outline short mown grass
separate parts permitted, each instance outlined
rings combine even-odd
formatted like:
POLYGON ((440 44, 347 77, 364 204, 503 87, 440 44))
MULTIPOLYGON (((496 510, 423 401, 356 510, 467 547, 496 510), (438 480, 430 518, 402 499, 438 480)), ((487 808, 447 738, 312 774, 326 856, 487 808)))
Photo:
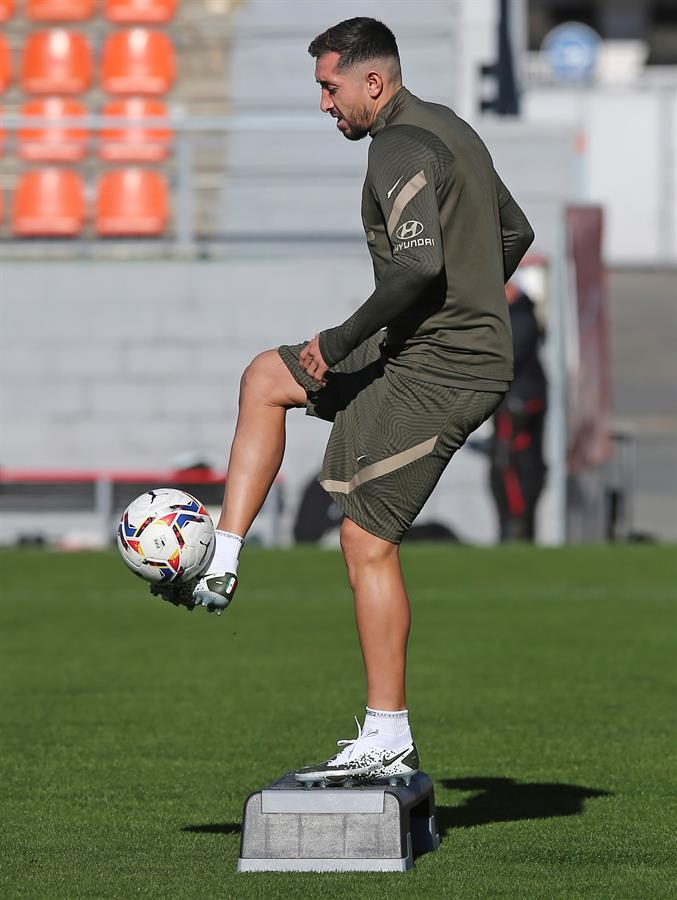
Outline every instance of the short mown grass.
POLYGON ((667 547, 500 548, 489 550, 411 546, 402 550, 414 612, 409 671, 409 709, 424 768, 434 778, 442 845, 405 874, 236 874, 243 799, 290 768, 329 756, 337 739, 353 737, 352 713, 360 714, 364 701, 361 664, 342 561, 335 552, 246 550, 237 600, 221 619, 172 607, 150 597, 113 553, 67 555, 36 551, 0 552, 1 782, 0 895, 4 897, 414 897, 652 898, 676 896, 675 813, 677 550, 667 547))

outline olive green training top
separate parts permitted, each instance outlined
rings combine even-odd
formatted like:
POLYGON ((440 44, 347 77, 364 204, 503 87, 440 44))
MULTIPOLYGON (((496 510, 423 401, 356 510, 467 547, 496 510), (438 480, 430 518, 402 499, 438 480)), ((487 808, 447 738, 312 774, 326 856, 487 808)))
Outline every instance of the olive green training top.
POLYGON ((387 326, 385 351, 389 357, 387 364, 405 375, 440 384, 484 390, 506 391, 513 374, 513 350, 504 284, 512 275, 534 236, 527 219, 497 175, 487 148, 472 128, 447 107, 422 101, 402 86, 381 110, 370 133, 372 140, 362 200, 362 217, 375 274, 376 289, 363 305, 340 326, 321 332, 319 340, 323 358, 331 368, 374 333, 387 326))

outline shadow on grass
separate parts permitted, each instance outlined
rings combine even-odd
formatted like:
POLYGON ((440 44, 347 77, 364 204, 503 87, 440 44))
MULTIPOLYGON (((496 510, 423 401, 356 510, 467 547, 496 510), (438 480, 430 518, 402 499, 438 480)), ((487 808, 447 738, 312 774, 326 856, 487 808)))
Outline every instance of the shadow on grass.
POLYGON ((439 782, 445 788, 458 791, 475 792, 459 806, 437 806, 437 825, 441 838, 451 829, 469 827, 497 822, 505 822, 578 815, 582 814, 585 799, 611 796, 610 792, 575 785, 556 783, 519 783, 510 778, 494 777, 467 777, 455 779, 444 779, 439 782))
POLYGON ((213 824, 203 824, 187 825, 180 829, 184 832, 216 834, 238 834, 242 831, 240 823, 215 823, 213 824))
MULTIPOLYGON (((584 800, 611 796, 610 792, 576 785, 556 783, 520 783, 510 778, 492 777, 467 777, 454 779, 442 779, 438 783, 446 789, 474 793, 459 806, 436 805, 436 819, 439 836, 444 837, 451 829, 469 827, 494 823, 569 816, 582 814, 584 810, 584 800)), ((192 824, 182 827, 183 832, 207 834, 240 834, 241 823, 192 824)))

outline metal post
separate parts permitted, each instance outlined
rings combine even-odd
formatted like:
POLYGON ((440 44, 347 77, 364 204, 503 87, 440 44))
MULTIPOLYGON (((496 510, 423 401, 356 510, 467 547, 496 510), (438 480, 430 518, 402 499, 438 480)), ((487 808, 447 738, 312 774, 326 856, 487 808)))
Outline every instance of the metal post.
POLYGON ((659 90, 659 151, 658 170, 662 187, 660 195, 659 218, 660 226, 659 230, 660 254, 661 260, 665 263, 674 261, 677 254, 677 213, 675 209, 677 202, 677 143, 675 139, 676 124, 675 119, 675 107, 677 103, 677 96, 672 88, 659 90))

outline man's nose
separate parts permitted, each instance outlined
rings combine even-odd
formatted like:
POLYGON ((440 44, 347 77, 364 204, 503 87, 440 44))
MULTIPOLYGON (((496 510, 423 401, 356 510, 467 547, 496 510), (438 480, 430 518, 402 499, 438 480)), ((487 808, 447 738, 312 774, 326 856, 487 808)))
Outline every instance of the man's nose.
POLYGON ((322 112, 327 112, 331 110, 334 106, 333 102, 329 93, 323 90, 321 94, 321 100, 320 107, 322 112))

